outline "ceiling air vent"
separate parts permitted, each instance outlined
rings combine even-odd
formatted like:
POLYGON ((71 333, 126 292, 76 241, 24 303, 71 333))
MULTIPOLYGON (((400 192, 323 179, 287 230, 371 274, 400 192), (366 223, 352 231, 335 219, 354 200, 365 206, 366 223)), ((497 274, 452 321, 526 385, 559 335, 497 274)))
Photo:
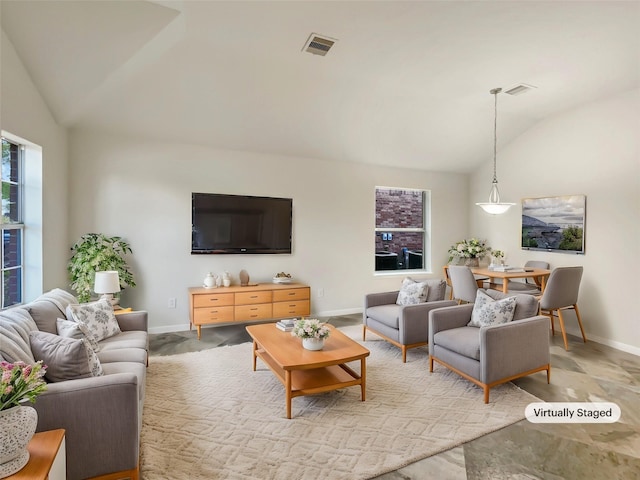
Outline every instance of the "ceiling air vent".
POLYGON ((504 93, 515 96, 527 93, 533 89, 537 88, 537 87, 530 85, 522 83, 509 88, 508 88, 504 90, 504 93))
POLYGON ((302 51, 305 51, 317 55, 325 56, 334 44, 336 41, 336 39, 332 39, 328 37, 312 33, 309 37, 304 46, 302 51))

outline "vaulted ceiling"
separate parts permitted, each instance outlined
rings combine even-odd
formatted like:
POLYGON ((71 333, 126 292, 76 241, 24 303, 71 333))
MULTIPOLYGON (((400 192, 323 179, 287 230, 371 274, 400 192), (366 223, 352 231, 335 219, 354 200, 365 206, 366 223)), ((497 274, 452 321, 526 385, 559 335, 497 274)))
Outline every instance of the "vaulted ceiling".
POLYGON ((520 1, 388 1, 384 2, 286 1, 61 1, 0 1, 2 27, 58 122, 68 127, 103 131, 155 140, 185 142, 239 150, 444 171, 467 172, 493 157, 493 97, 488 90, 524 83, 538 87, 523 96, 498 96, 498 148, 549 116, 634 88, 640 84, 640 2, 631 1, 520 1), (301 51, 311 32, 338 40, 325 57, 301 51))

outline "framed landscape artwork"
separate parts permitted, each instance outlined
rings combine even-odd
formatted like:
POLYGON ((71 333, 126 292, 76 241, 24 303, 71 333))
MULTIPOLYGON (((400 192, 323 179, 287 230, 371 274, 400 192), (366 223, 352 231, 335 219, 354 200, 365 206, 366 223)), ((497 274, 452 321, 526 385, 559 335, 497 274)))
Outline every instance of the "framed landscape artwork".
POLYGON ((522 200, 522 250, 541 250, 555 252, 578 254, 585 254, 585 239, 586 195, 568 195, 561 196, 534 198, 527 198, 522 200))

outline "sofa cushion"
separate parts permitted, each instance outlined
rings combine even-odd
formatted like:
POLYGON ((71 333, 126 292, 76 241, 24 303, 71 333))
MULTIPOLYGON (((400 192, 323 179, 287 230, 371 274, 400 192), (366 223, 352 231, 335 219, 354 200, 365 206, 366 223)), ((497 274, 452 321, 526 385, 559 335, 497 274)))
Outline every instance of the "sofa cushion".
POLYGON ((139 348, 120 348, 116 349, 108 349, 103 351, 97 352, 98 357, 103 367, 106 363, 123 362, 134 362, 142 364, 146 366, 147 364, 147 351, 139 348))
POLYGON ((508 297, 516 297, 516 305, 513 317, 513 321, 532 317, 538 315, 539 303, 536 297, 532 295, 522 294, 506 294, 505 293, 490 289, 488 290, 481 290, 495 300, 499 300, 508 297))
POLYGON ((397 297, 396 304, 399 305, 412 305, 426 302, 429 287, 426 282, 417 282, 407 276, 403 281, 397 297))
POLYGON ((399 317, 402 307, 394 304, 386 304, 367 308, 366 313, 367 317, 375 320, 394 329, 399 329, 399 317))
POLYGON ((37 326, 40 331, 53 334, 57 334, 56 319, 64 315, 64 311, 61 311, 54 303, 47 301, 34 301, 27 305, 26 307, 37 326))
POLYGON ((434 343, 447 349, 469 358, 480 361, 480 329, 476 327, 468 327, 468 326, 441 331, 435 334, 433 338, 434 343))
POLYGON ((142 349, 146 351, 148 350, 148 334, 144 331, 125 331, 113 336, 105 339, 99 342, 99 350, 103 351, 126 348, 135 348, 142 349))
POLYGON ((59 335, 67 338, 82 339, 86 339, 94 350, 95 352, 99 351, 99 345, 84 323, 79 323, 69 320, 58 318, 56 321, 56 327, 59 335))
POLYGON ((12 362, 21 361, 32 365, 36 362, 31 351, 29 339, 29 333, 32 331, 37 331, 37 326, 27 310, 23 308, 17 307, 0 312, 0 353, 5 361, 12 362))
POLYGON ((482 290, 477 290, 476 298, 468 326, 473 327, 482 327, 510 322, 513 318, 516 305, 516 297, 508 297, 497 300, 495 300, 482 290))
POLYGON ((60 311, 63 315, 66 310, 67 305, 72 304, 77 304, 78 300, 73 295, 66 291, 59 288, 56 288, 44 293, 35 299, 34 302, 47 301, 54 304, 60 311))
POLYGON ((118 323, 113 311, 113 307, 108 299, 101 299, 97 301, 84 304, 71 304, 67 306, 66 311, 67 319, 82 323, 86 325, 96 341, 99 341, 117 334, 121 331, 118 323))
POLYGON ((46 332, 32 331, 30 335, 30 342, 35 360, 42 360, 47 367, 45 377, 50 383, 102 375, 102 369, 98 358, 86 339, 78 339, 63 337, 46 332))

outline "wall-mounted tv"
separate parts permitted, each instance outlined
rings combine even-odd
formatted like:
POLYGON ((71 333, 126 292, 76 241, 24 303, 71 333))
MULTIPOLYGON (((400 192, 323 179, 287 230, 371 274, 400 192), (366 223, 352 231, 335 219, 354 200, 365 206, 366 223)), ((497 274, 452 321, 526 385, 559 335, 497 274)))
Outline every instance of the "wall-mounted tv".
POLYGON ((541 250, 555 252, 578 254, 585 254, 585 233, 586 195, 567 195, 561 196, 534 198, 526 198, 522 200, 522 250, 541 250))
POLYGON ((192 193, 192 239, 191 254, 290 254, 292 247, 292 199, 207 193, 192 193))

